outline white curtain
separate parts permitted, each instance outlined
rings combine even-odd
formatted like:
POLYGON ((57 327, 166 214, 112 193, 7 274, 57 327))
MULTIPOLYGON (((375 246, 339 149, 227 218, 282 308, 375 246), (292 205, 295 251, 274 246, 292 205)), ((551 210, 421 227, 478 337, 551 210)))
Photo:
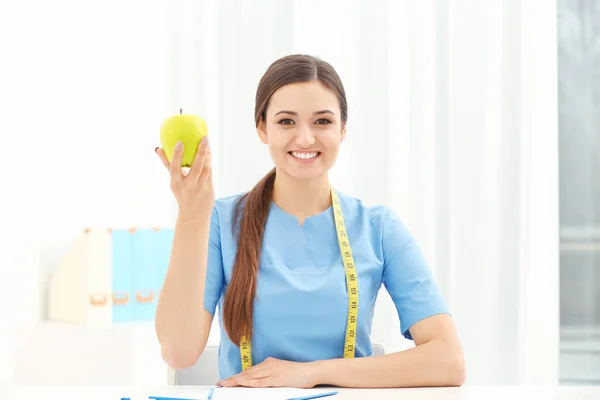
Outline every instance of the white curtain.
MULTIPOLYGON (((332 176, 336 186, 373 204, 382 203, 393 207, 414 232, 427 255, 454 314, 466 350, 469 383, 555 383, 558 369, 557 152, 556 102, 555 7, 550 1, 495 1, 466 0, 455 2, 426 0, 330 1, 179 1, 178 17, 172 23, 178 48, 172 63, 181 67, 173 82, 176 89, 172 111, 183 108, 207 117, 216 153, 217 186, 220 196, 248 189, 272 166, 266 149, 258 140, 253 125, 253 98, 258 80, 271 61, 288 53, 310 53, 331 62, 341 75, 347 90, 349 105, 349 133, 332 176)), ((385 292, 381 293, 372 337, 393 351, 409 345, 400 338, 396 311, 385 292)))
MULTIPOLYGON (((19 163, 19 152, 11 152, 1 173, 14 176, 15 165, 37 178, 36 185, 9 179, 27 201, 13 203, 37 230, 41 267, 20 261, 4 265, 0 282, 20 282, 17 286, 38 299, 12 313, 34 319, 43 314, 43 282, 79 230, 90 225, 150 226, 171 224, 174 213, 166 175, 154 154, 160 121, 182 108, 207 119, 214 154, 216 187, 219 196, 247 190, 272 167, 268 152, 256 136, 253 119, 255 87, 270 62, 288 53, 308 53, 322 57, 336 67, 346 87, 349 104, 349 133, 332 176, 335 186, 370 203, 390 205, 408 224, 425 252, 454 315, 466 352, 469 384, 556 383, 558 367, 558 247, 555 4, 542 0, 462 0, 458 2, 423 0, 286 0, 200 0, 111 1, 95 4, 65 0, 54 2, 23 1, 11 11, 26 23, 9 25, 1 49, 13 62, 3 66, 1 81, 10 88, 1 109, 8 112, 8 132, 26 131, 35 164, 19 163)), ((397 312, 384 290, 378 301, 372 338, 393 352, 411 345, 400 338, 397 312)), ((15 136, 11 149, 24 139, 15 136)))

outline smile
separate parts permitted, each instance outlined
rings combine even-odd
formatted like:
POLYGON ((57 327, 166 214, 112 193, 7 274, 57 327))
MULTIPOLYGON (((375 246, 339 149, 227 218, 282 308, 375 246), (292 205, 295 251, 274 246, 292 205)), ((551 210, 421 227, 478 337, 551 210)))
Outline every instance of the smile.
POLYGON ((291 151, 293 152, 289 152, 293 157, 302 160, 310 160, 315 158, 320 155, 320 152, 299 152, 291 151))

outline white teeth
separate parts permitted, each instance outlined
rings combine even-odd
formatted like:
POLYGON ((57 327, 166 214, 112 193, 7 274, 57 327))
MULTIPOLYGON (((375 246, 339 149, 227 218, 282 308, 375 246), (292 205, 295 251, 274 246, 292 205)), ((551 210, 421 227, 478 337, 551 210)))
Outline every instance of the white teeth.
POLYGON ((310 159, 315 158, 318 154, 318 152, 305 153, 293 152, 292 151, 292 155, 297 158, 302 159, 310 159))

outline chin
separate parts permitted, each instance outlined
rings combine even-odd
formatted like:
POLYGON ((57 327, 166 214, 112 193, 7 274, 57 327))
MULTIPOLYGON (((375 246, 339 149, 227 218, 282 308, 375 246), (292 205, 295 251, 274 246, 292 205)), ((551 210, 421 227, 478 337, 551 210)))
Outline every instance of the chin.
POLYGON ((306 181, 315 180, 320 178, 324 176, 324 173, 310 174, 303 174, 299 173, 293 174, 293 172, 290 176, 295 179, 299 181, 306 181))
POLYGON ((291 168, 288 166, 279 169, 286 175, 295 180, 302 181, 306 181, 318 179, 322 177, 327 174, 327 170, 323 168, 300 169, 296 168, 291 168))

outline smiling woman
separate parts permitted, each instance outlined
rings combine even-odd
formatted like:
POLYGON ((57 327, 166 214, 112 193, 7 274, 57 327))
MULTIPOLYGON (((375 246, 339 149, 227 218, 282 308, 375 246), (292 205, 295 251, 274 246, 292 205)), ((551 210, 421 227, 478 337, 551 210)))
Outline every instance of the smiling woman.
POLYGON ((344 89, 334 70, 322 63, 319 78, 315 79, 315 71, 293 68, 286 72, 286 84, 270 79, 277 71, 276 66, 272 67, 273 74, 266 74, 259 86, 257 97, 257 108, 255 116, 259 135, 262 142, 268 145, 270 153, 279 173, 305 184, 311 182, 320 183, 324 192, 328 191, 328 184, 325 176, 336 160, 340 145, 346 136, 347 108, 344 89))
MULTIPOLYGON (((172 188, 180 208, 169 268, 158 305, 156 319, 157 333, 166 362, 176 370, 194 364, 204 348, 217 304, 222 315, 219 369, 221 386, 287 386, 308 387, 323 384, 351 387, 389 387, 461 385, 465 379, 462 350, 450 314, 423 255, 411 234, 399 218, 388 207, 364 205, 360 200, 331 187, 328 176, 346 136, 347 104, 342 82, 331 65, 317 58, 304 55, 291 55, 275 61, 268 69, 259 83, 256 97, 255 120, 259 139, 268 147, 275 166, 249 193, 214 200, 208 141, 204 139, 189 174, 183 178, 178 168, 171 167, 161 150, 158 154, 171 172, 172 188), (376 297, 383 284, 397 307, 402 334, 415 342, 416 348, 373 358, 370 334, 376 297)), ((172 158, 176 166, 183 150, 179 147, 172 158)))

